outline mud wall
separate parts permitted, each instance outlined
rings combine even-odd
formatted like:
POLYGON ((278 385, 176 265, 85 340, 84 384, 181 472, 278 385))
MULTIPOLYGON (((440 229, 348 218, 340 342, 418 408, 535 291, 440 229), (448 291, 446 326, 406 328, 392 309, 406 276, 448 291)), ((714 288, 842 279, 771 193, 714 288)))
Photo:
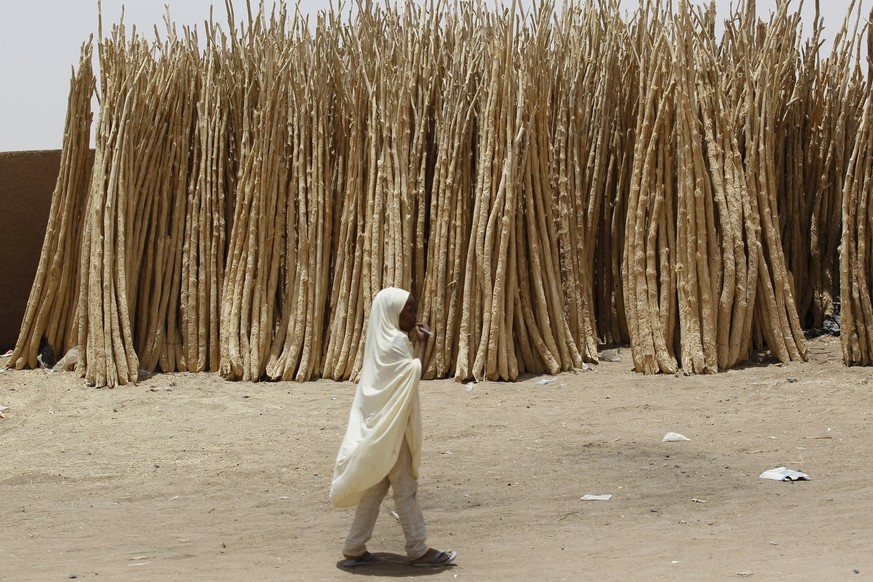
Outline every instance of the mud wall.
POLYGON ((61 150, 0 152, 0 254, 0 333, 0 353, 14 347, 23 318, 32 283, 37 269, 49 214, 51 198, 59 171, 61 150))

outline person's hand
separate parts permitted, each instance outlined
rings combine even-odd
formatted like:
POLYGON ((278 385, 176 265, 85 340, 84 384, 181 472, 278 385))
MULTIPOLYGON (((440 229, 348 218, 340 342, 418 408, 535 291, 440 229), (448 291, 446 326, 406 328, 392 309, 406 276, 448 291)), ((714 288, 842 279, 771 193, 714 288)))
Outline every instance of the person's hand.
POLYGON ((424 344, 429 340, 433 333, 430 329, 426 323, 417 322, 415 325, 415 332, 419 343, 424 344))
POLYGON ((434 334, 427 325, 426 323, 418 322, 415 325, 415 332, 418 342, 418 352, 417 357, 423 364, 425 359, 426 349, 429 338, 434 334))

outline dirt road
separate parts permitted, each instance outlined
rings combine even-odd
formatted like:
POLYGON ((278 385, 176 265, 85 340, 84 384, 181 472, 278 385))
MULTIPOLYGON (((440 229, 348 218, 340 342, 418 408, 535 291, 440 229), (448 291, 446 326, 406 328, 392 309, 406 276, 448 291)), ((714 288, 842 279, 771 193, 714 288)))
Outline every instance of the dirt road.
POLYGON ((441 580, 873 580, 873 489, 869 474, 873 452, 873 369, 843 367, 837 338, 819 338, 809 343, 810 362, 780 366, 769 360, 711 377, 641 376, 631 372, 630 356, 539 386, 535 377, 511 384, 481 383, 472 388, 449 381, 423 382, 421 389, 425 439, 419 496, 428 522, 431 544, 460 551, 456 566, 439 571, 413 569, 401 563, 402 533, 387 509, 381 514, 370 550, 392 554, 396 562, 348 573, 336 567, 353 510, 331 509, 326 494, 355 386, 348 383, 229 383, 214 375, 158 375, 136 386, 96 391, 72 373, 0 372, 0 404, 9 407, 0 425, 3 452, 0 473, 0 580, 173 580, 344 581, 360 575, 441 580), (809 473, 811 481, 784 483, 759 479, 761 471, 782 465, 809 473), (671 431, 688 436, 690 442, 661 443, 662 436, 671 431), (612 494, 609 501, 581 501, 585 494, 612 494))

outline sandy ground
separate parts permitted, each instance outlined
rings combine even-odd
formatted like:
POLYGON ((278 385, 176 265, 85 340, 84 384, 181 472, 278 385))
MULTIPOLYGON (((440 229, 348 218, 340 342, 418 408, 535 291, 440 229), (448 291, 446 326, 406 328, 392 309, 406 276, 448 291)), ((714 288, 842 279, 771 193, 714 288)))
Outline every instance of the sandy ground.
POLYGON ((460 551, 456 566, 437 571, 414 569, 402 563, 403 540, 399 525, 386 508, 382 513, 369 549, 386 554, 391 563, 350 572, 338 568, 341 546, 353 512, 331 508, 326 495, 354 388, 350 383, 229 383, 214 375, 162 374, 132 387, 95 390, 71 373, 0 372, 0 404, 9 407, 0 425, 2 448, 0 554, 0 580, 350 580, 355 576, 429 578, 435 580, 873 580, 873 486, 870 481, 873 434, 870 424, 873 369, 842 367, 838 339, 820 338, 809 343, 810 362, 780 366, 767 359, 743 369, 706 377, 645 377, 631 373, 628 352, 617 363, 602 363, 589 372, 563 375, 547 386, 530 377, 513 384, 480 383, 472 389, 450 381, 424 382, 421 389, 425 437, 420 495, 433 545, 460 551), (784 483, 759 478, 761 471, 782 465, 809 473, 811 481, 784 483), (688 436, 691 442, 661 443, 670 430, 688 436), (612 494, 610 501, 581 501, 584 494, 612 494))

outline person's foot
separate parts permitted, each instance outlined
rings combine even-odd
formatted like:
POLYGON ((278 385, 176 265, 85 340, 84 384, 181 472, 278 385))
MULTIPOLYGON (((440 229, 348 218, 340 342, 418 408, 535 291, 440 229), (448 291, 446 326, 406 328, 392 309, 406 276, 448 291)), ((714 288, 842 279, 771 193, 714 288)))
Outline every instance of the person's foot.
POLYGON ((411 561, 411 565, 418 567, 440 567, 448 565, 457 557, 457 552, 451 550, 443 551, 432 548, 419 558, 411 561))
POLYGON ((384 558, 381 558, 367 551, 359 556, 351 556, 344 554, 345 560, 341 563, 342 567, 349 568, 376 564, 384 562, 384 558))

